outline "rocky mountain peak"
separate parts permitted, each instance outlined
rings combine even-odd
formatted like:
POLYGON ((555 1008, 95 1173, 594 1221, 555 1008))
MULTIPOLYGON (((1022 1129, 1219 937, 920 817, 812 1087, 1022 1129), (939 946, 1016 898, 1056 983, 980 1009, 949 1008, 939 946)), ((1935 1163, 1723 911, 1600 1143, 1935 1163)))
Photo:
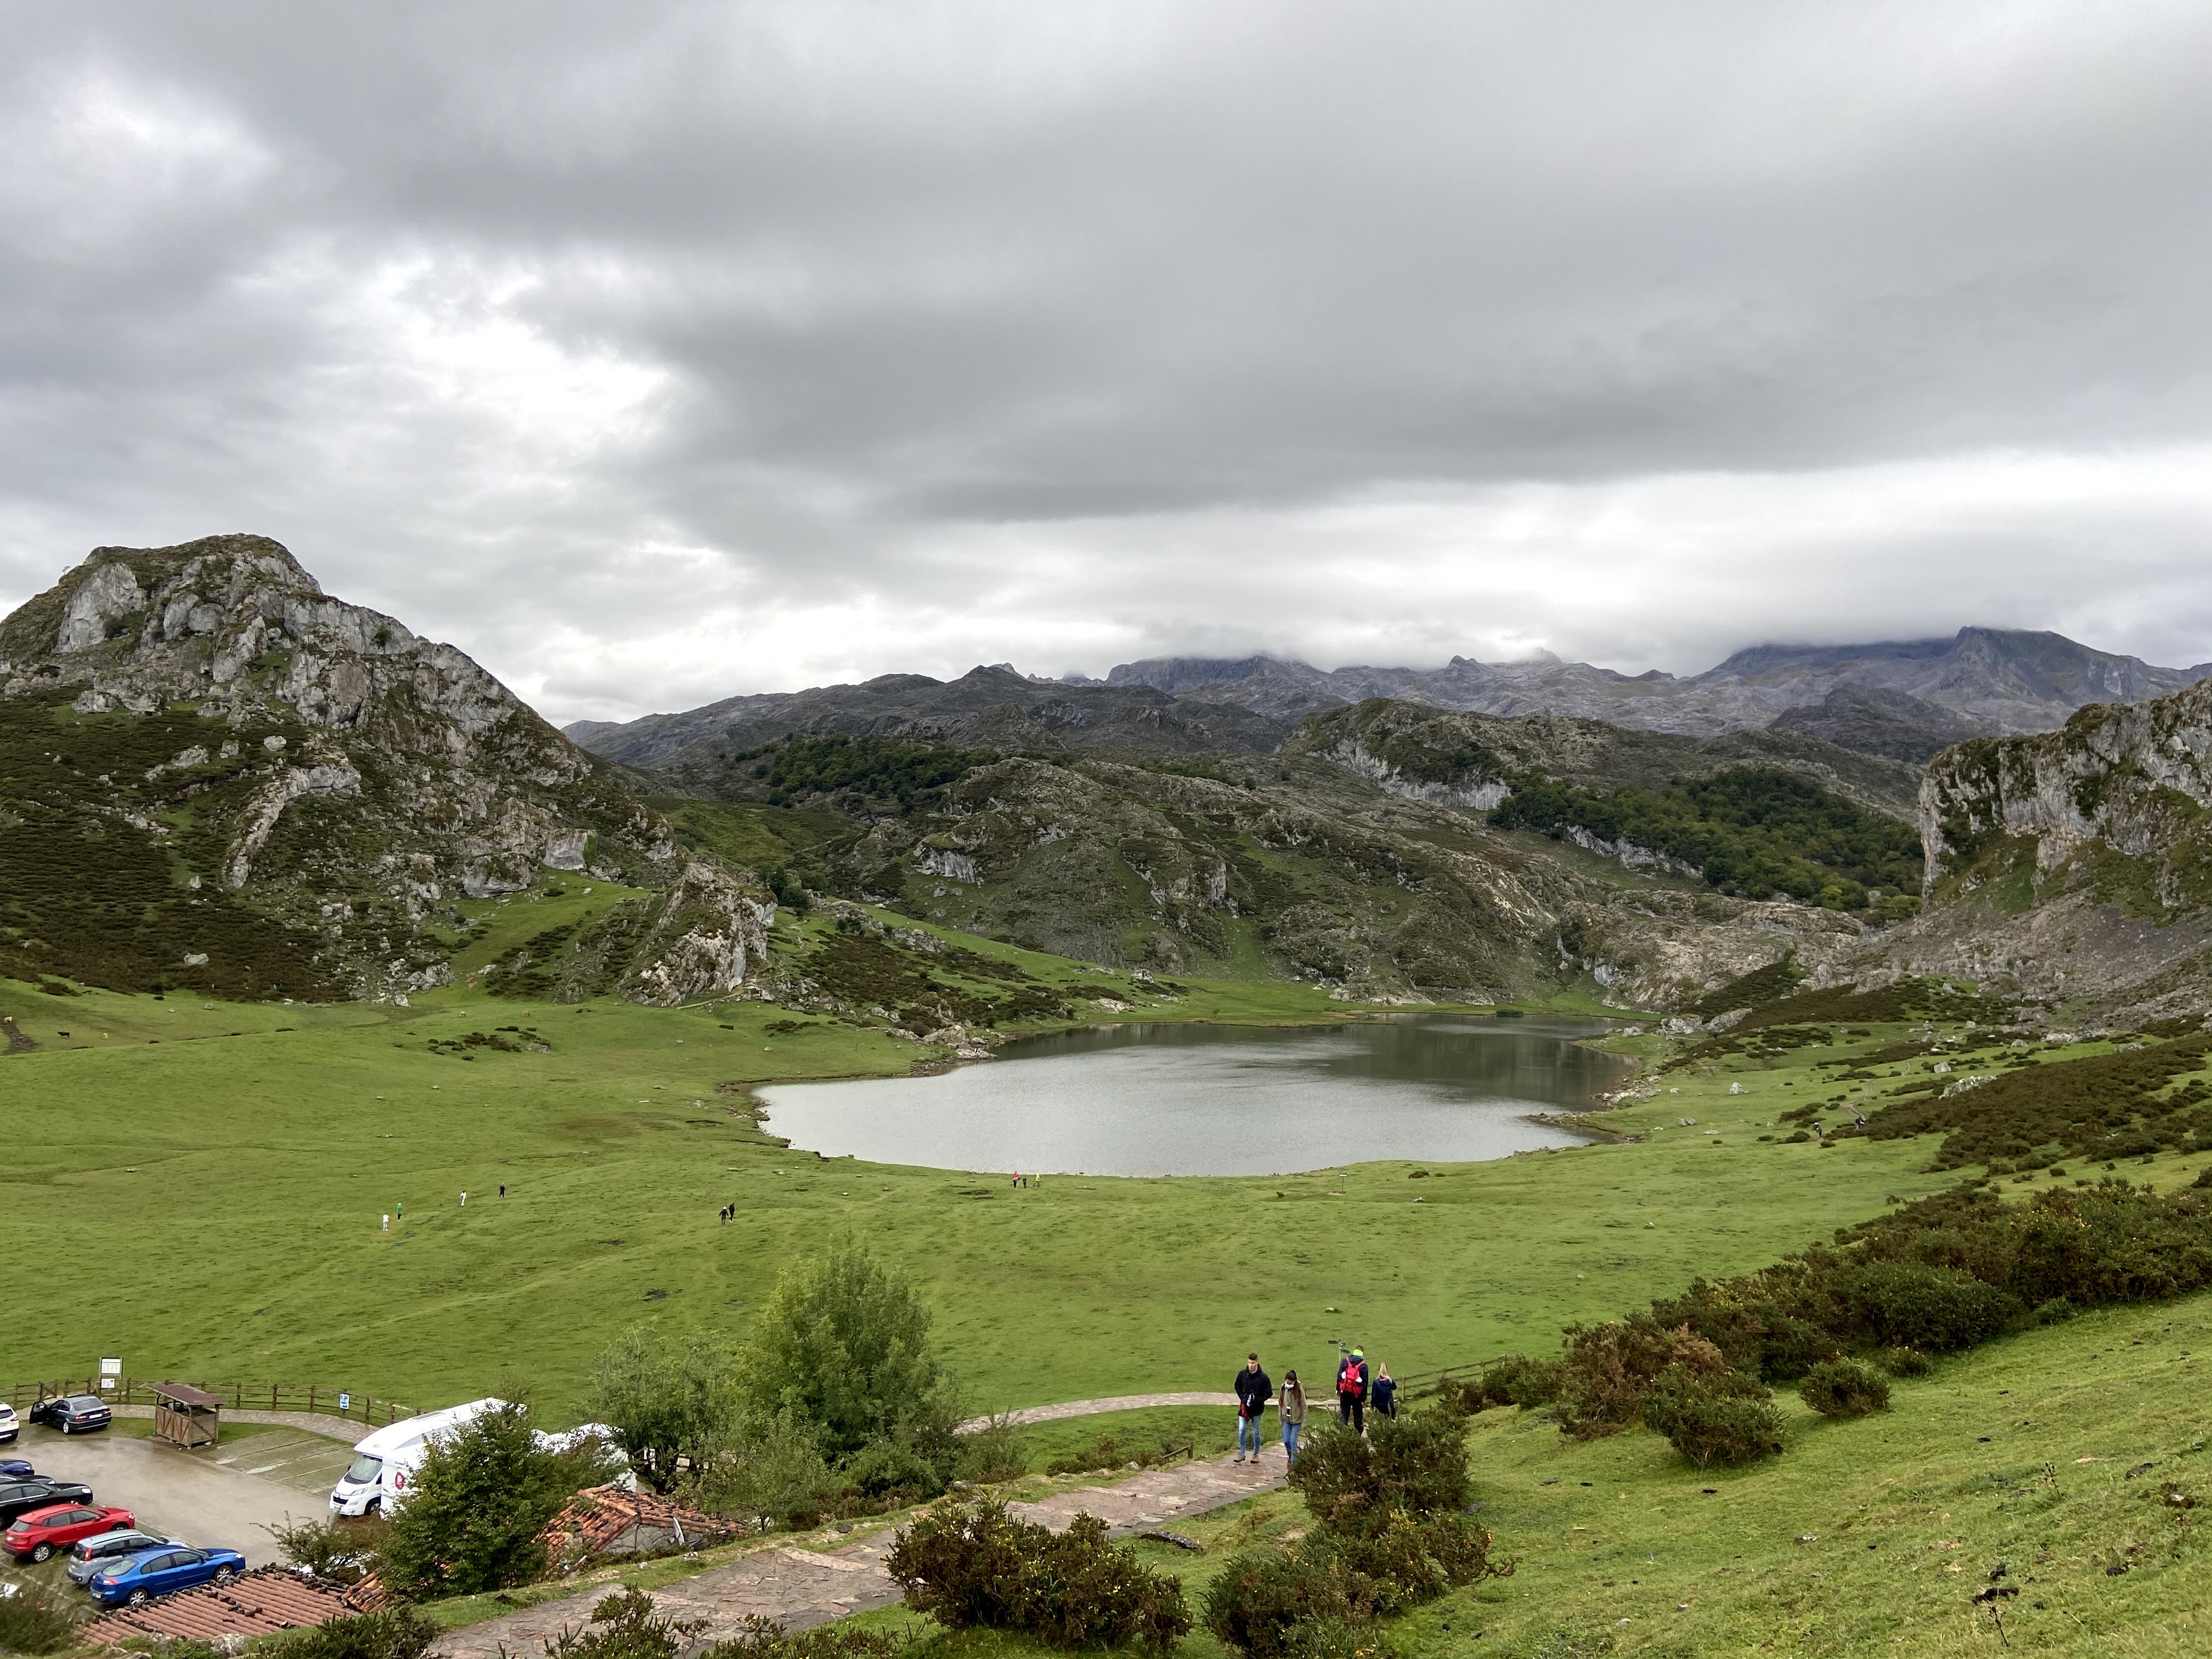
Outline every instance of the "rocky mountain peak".
POLYGON ((149 937, 112 940, 89 958, 72 942, 72 896, 61 886, 0 917, 0 953, 24 955, 33 967, 118 986, 171 981, 234 992, 343 988, 361 995, 404 994, 449 976, 447 935, 467 922, 454 903, 525 890, 550 871, 679 891, 686 921, 681 958, 609 967, 627 990, 660 1000, 757 961, 764 894, 728 875, 686 869, 669 827, 462 651, 420 636, 394 618, 331 596, 280 543, 240 533, 153 549, 102 547, 0 623, 0 744, 51 763, 44 780, 0 776, 0 826, 52 847, 76 836, 108 841, 118 880, 143 881, 167 920, 149 937), (212 924, 196 911, 226 893, 229 947, 196 948, 212 924))

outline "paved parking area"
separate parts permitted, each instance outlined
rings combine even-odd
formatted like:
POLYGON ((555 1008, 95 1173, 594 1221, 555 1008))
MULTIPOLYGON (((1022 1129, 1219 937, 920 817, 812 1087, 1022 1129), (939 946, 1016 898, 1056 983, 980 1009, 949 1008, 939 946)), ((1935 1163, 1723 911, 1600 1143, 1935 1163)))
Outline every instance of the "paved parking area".
POLYGON ((42 1474, 90 1485, 97 1504, 129 1507, 142 1527, 198 1545, 226 1547, 240 1551, 252 1566, 278 1561, 282 1554, 264 1527, 294 1520, 321 1518, 330 1480, 317 1492, 280 1482, 283 1470, 299 1468, 304 1479, 306 1454, 294 1450, 298 1464, 287 1460, 283 1442, 319 1438, 279 1429, 211 1449, 228 1463, 216 1462, 206 1450, 188 1454, 156 1440, 114 1432, 66 1437, 43 1427, 26 1427, 10 1454, 30 1460, 42 1474))

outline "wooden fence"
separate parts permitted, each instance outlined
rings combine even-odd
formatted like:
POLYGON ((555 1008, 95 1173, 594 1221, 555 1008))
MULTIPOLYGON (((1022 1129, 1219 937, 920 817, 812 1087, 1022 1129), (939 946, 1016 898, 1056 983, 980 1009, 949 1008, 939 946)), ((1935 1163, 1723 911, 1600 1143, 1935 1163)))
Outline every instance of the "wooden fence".
POLYGON ((164 1374, 155 1378, 61 1378, 0 1386, 0 1396, 21 1413, 41 1398, 62 1395, 94 1395, 112 1406, 154 1406, 153 1388, 161 1382, 185 1382, 221 1398, 227 1408, 275 1412, 301 1412, 343 1419, 369 1428, 380 1427, 418 1413, 415 1407, 352 1390, 315 1385, 236 1382, 214 1382, 164 1374))

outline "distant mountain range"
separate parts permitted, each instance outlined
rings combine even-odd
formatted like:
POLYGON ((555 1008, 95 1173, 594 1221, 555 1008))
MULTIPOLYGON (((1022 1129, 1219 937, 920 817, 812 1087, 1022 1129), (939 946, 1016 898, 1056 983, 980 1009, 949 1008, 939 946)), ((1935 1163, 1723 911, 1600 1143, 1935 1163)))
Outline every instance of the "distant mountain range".
POLYGON ((1193 701, 1225 702, 1285 720, 1379 696, 1464 711, 1502 714, 1568 714, 1656 731, 1707 735, 1774 724, 1784 715, 1826 703, 1836 693, 1881 693, 1876 700, 1847 695, 1838 705, 1838 719, 1923 724, 1959 736, 2051 730, 2079 707, 2094 702, 2130 702, 2171 693, 2212 673, 2212 663, 2173 670, 2086 647, 2056 633, 1969 627, 1949 638, 1829 647, 1763 645, 1739 651, 1712 669, 1685 678, 1653 670, 1634 676, 1544 653, 1523 661, 1489 665, 1459 656, 1437 671, 1350 666, 1328 672, 1262 655, 1238 659, 1161 659, 1117 665, 1103 682, 1072 679, 1072 684, 1153 687, 1193 701))
POLYGON ((1635 676, 1549 655, 1498 665, 1458 657, 1439 670, 1353 666, 1326 671, 1275 657, 1157 659, 1116 665, 1103 681, 1079 676, 1048 681, 998 664, 944 683, 922 675, 890 674, 858 684, 744 696, 625 723, 575 722, 566 734, 605 757, 641 767, 694 763, 797 732, 895 733, 1004 750, 1271 751, 1307 716, 1376 696, 1480 714, 1569 714, 1653 732, 1704 737, 1771 726, 1916 764, 1966 737, 2051 731, 2087 703, 2129 703, 2174 692, 2212 674, 2212 662, 2176 670, 2087 647, 2054 633, 1966 627, 1952 638, 1840 646, 1759 645, 1687 678, 1653 670, 1635 676))

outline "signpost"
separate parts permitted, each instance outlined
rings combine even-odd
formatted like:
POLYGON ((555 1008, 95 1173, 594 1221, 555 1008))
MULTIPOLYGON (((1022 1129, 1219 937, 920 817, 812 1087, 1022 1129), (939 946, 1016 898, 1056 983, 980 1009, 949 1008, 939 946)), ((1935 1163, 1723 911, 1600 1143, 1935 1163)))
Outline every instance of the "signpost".
POLYGON ((100 1387, 104 1389, 112 1389, 117 1387, 122 1368, 122 1360, 118 1358, 102 1358, 100 1363, 100 1387))

